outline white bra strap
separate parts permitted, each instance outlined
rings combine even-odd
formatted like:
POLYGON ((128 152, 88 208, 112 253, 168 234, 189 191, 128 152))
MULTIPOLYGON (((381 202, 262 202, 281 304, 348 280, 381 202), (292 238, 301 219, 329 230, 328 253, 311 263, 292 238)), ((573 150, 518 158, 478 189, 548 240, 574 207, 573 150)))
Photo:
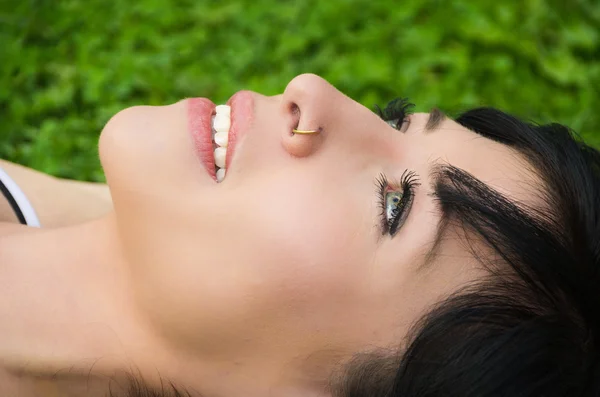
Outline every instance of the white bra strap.
POLYGON ((35 211, 31 204, 24 193, 22 191, 10 176, 0 168, 0 180, 4 185, 8 191, 12 196, 22 213, 28 226, 36 227, 40 227, 40 223, 35 211))

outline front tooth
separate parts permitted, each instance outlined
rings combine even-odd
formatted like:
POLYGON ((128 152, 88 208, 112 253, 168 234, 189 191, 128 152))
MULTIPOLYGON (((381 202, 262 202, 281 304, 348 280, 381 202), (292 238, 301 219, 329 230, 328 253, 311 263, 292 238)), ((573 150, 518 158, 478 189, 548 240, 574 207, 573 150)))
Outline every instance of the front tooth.
POLYGON ((215 131, 220 132, 229 132, 231 122, 230 121, 230 116, 226 114, 221 114, 217 113, 213 122, 213 127, 215 131))
POLYGON ((223 147, 218 147, 214 150, 214 155, 216 167, 223 168, 225 167, 225 163, 226 153, 227 149, 223 147))
POLYGON ((221 182, 224 178, 226 173, 226 169, 224 168, 219 168, 216 173, 216 177, 218 182, 221 182))
POLYGON ((221 147, 227 147, 228 143, 228 137, 229 133, 227 132, 218 132, 214 134, 214 140, 217 145, 221 147))
POLYGON ((216 113, 229 115, 231 110, 231 107, 227 105, 217 105, 215 109, 216 113))

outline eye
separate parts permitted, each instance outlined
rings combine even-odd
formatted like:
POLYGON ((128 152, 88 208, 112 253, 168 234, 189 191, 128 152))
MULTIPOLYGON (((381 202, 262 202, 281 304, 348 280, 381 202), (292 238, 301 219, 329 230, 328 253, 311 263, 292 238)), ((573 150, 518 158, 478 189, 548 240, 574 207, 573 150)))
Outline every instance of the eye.
POLYGON ((402 226, 407 218, 411 208, 414 197, 414 191, 416 187, 420 185, 417 177, 414 172, 405 171, 402 176, 399 182, 393 183, 389 183, 385 174, 381 173, 376 180, 377 190, 381 212, 380 214, 381 220, 381 228, 382 234, 389 233, 392 238, 402 226))
POLYGON ((402 203, 402 200, 404 196, 403 192, 395 191, 390 192, 385 192, 385 198, 386 220, 388 222, 396 216, 402 203))
POLYGON ((391 127, 396 129, 403 133, 405 133, 410 125, 410 116, 408 116, 401 119, 399 119, 388 121, 387 122, 391 127))
POLYGON ((410 117, 408 117, 411 113, 415 105, 409 102, 409 98, 397 98, 388 103, 388 105, 382 110, 379 106, 375 105, 375 112, 392 127, 402 132, 406 132, 410 124, 410 117))

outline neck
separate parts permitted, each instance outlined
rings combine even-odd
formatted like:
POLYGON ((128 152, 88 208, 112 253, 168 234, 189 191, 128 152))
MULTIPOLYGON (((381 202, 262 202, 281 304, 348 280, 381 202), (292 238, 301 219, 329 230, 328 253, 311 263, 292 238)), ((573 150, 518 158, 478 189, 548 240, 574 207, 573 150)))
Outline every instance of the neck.
POLYGON ((48 375, 66 373, 73 377, 92 374, 110 377, 123 370, 131 368, 157 352, 148 347, 155 346, 135 312, 127 271, 122 259, 117 238, 114 217, 110 215, 84 224, 54 229, 43 229, 18 226, 0 228, 0 329, 0 366, 10 372, 43 378, 48 375))
MULTIPOLYGON (((11 373, 19 390, 35 390, 31 395, 40 395, 40 391, 60 383, 60 391, 56 395, 83 395, 72 390, 89 390, 90 383, 95 384, 95 394, 84 395, 109 395, 108 391, 123 385, 121 380, 136 376, 160 390, 162 383, 166 381, 203 391, 204 395, 261 395, 279 374, 281 366, 261 365, 259 356, 253 366, 240 369, 235 360, 205 361, 189 356, 188 352, 175 350, 154 334, 136 309, 131 277, 119 241, 116 220, 112 212, 104 217, 83 224, 53 229, 31 228, 19 225, 0 225, 0 395, 6 395, 7 382, 2 381, 2 373, 11 373), (31 388, 32 378, 39 388, 31 388)), ((302 395, 321 394, 303 390, 302 395)), ((281 394, 296 395, 290 389, 281 394)))

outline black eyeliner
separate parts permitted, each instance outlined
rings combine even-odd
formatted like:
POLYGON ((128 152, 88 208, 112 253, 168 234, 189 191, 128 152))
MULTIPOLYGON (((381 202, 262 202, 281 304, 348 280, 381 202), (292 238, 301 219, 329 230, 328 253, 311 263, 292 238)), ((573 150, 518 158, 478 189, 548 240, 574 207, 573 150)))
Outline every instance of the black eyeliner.
POLYGON ((376 180, 378 188, 377 191, 379 198, 381 225, 382 235, 389 234, 393 237, 397 231, 402 225, 408 216, 414 197, 414 191, 415 187, 419 186, 418 178, 415 172, 406 170, 402 175, 399 183, 389 183, 388 179, 384 173, 380 173, 376 180), (400 187, 402 194, 401 200, 397 207, 393 210, 391 220, 387 220, 386 195, 386 191, 389 186, 396 188, 400 187))

